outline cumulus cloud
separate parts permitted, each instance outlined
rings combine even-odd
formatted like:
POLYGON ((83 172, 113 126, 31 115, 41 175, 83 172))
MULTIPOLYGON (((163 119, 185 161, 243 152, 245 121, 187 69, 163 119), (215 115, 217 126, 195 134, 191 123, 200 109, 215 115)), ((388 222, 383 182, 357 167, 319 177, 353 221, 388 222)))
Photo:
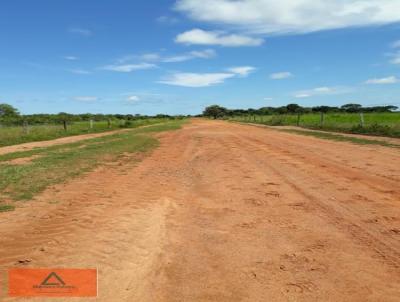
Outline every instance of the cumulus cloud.
POLYGON ((199 29, 194 29, 180 34, 176 37, 175 42, 183 44, 192 45, 215 45, 229 47, 254 46, 258 46, 263 43, 263 39, 253 37, 244 35, 234 34, 230 34, 220 31, 207 31, 199 29))
POLYGON ((123 64, 117 65, 119 64, 104 66, 102 69, 106 70, 111 71, 126 73, 127 73, 139 70, 143 70, 152 69, 157 67, 157 65, 148 63, 142 63, 138 64, 123 64))
POLYGON ((247 77, 248 75, 256 70, 256 68, 251 66, 240 66, 236 67, 227 68, 227 72, 213 73, 175 73, 158 82, 160 83, 177 86, 190 87, 205 87, 223 83, 225 80, 236 77, 247 77))
POLYGON ((270 75, 270 79, 276 80, 280 80, 289 78, 293 76, 294 75, 290 72, 277 72, 279 73, 274 73, 270 75))
POLYGON ((294 97, 297 98, 306 98, 315 96, 326 95, 331 95, 349 93, 350 89, 343 87, 317 87, 317 88, 306 90, 298 91, 294 93, 294 97))
POLYGON ((214 85, 222 83, 227 79, 231 78, 236 75, 232 73, 175 73, 161 81, 160 83, 177 86, 190 87, 205 87, 214 85))
POLYGON ((394 0, 322 0, 234 0, 178 0, 174 8, 195 20, 221 24, 233 25, 244 28, 253 32, 273 34, 292 33, 303 33, 342 28, 389 24, 400 21, 400 1, 394 0))
POLYGON ((94 96, 78 96, 74 97, 75 102, 76 101, 83 102, 94 102, 98 100, 98 97, 94 96))
POLYGON ((233 73, 242 77, 247 77, 248 75, 256 70, 256 68, 251 66, 240 66, 238 67, 233 67, 228 69, 229 72, 233 73))
POLYGON ((393 76, 388 76, 390 77, 380 78, 370 79, 365 82, 367 84, 378 84, 376 85, 383 84, 392 84, 399 83, 400 81, 397 77, 393 76))

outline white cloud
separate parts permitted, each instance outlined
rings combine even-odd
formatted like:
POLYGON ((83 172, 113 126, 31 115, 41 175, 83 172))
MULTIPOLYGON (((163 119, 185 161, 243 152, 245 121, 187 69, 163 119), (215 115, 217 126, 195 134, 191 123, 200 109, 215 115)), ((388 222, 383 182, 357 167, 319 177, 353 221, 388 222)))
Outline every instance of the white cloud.
POLYGON ((216 52, 214 50, 210 49, 205 49, 207 50, 198 51, 194 51, 184 54, 171 56, 159 59, 163 62, 166 63, 182 62, 198 58, 205 59, 210 59, 215 57, 216 56, 216 52))
POLYGON ((135 103, 139 101, 140 99, 139 97, 135 95, 130 95, 132 96, 128 96, 126 99, 126 102, 131 103, 135 103))
POLYGON ((238 67, 233 67, 228 69, 229 72, 233 73, 242 77, 247 77, 248 75, 256 70, 256 68, 251 66, 240 66, 238 67))
POLYGON ((250 36, 234 34, 228 34, 224 32, 218 31, 206 31, 199 29, 192 29, 194 30, 187 31, 178 35, 175 40, 178 44, 179 43, 190 45, 215 45, 231 47, 250 46, 258 46, 263 43, 263 39, 251 37, 250 36))
POLYGON ((92 74, 92 72, 87 70, 79 69, 72 69, 68 71, 72 72, 71 73, 83 75, 87 75, 92 74))
POLYGON ((159 53, 148 53, 137 56, 133 55, 125 56, 117 60, 118 63, 121 64, 138 59, 145 62, 151 62, 172 63, 188 61, 194 59, 210 59, 216 57, 217 55, 216 51, 212 49, 206 49, 202 50, 198 50, 179 54, 169 55, 163 55, 159 53))
POLYGON ((381 78, 370 79, 365 82, 367 84, 392 84, 399 83, 400 81, 397 77, 393 76, 389 76, 391 77, 381 78))
POLYGON ((144 54, 140 56, 140 60, 141 59, 145 61, 158 61, 160 59, 160 55, 157 53, 146 53, 148 54, 144 54))
POLYGON ((400 65, 400 54, 399 56, 392 59, 391 62, 393 64, 400 65))
POLYGON ((327 94, 335 92, 336 90, 335 88, 327 87, 319 87, 312 90, 316 93, 325 94, 323 93, 327 94))
POLYGON ((306 98, 316 96, 325 95, 329 95, 342 94, 347 93, 351 91, 351 89, 344 87, 317 87, 317 88, 306 90, 298 91, 294 93, 294 97, 297 98, 306 98))
POLYGON ((120 72, 127 73, 135 71, 140 70, 152 69, 157 67, 157 65, 148 63, 141 63, 139 64, 131 64, 113 65, 109 65, 102 68, 102 69, 110 71, 120 72))
POLYGON ((83 102, 94 102, 98 100, 98 97, 94 96, 78 96, 74 97, 75 102, 76 101, 83 102))
POLYGON ((226 79, 237 77, 247 77, 248 75, 256 70, 256 68, 251 66, 240 66, 236 67, 232 67, 225 70, 228 72, 212 73, 175 73, 158 82, 160 83, 177 86, 190 87, 205 87, 223 83, 226 79))
POLYGON ((303 92, 300 92, 294 95, 296 96, 294 97, 299 98, 307 98, 312 96, 311 94, 303 92))
POLYGON ((194 20, 238 26, 254 32, 279 34, 284 33, 305 33, 323 30, 388 24, 400 21, 400 1, 395 0, 279 0, 209 0, 178 0, 174 8, 184 13, 194 20))
POLYGON ((75 56, 64 56, 63 58, 66 60, 75 61, 75 60, 79 60, 79 58, 75 56))
POLYGON ((227 79, 231 78, 236 75, 232 73, 176 73, 159 82, 161 83, 176 86, 191 87, 205 87, 214 85, 222 83, 227 79))
POLYGON ((162 61, 162 62, 167 63, 175 63, 187 61, 193 59, 193 57, 189 54, 184 54, 180 55, 176 55, 168 57, 163 58, 162 61))
POLYGON ((191 55, 196 58, 201 58, 205 59, 214 58, 216 55, 216 51, 212 49, 204 49, 206 50, 198 51, 194 51, 190 52, 191 55))
POLYGON ((77 34, 83 36, 84 36, 88 37, 93 35, 93 32, 91 30, 83 28, 71 28, 68 30, 70 33, 77 34))
POLYGON ((279 73, 274 73, 270 75, 270 79, 276 80, 280 80, 289 78, 293 76, 294 75, 290 72, 277 72, 279 73))
POLYGON ((264 100, 267 101, 271 101, 274 99, 271 97, 265 97, 264 100))

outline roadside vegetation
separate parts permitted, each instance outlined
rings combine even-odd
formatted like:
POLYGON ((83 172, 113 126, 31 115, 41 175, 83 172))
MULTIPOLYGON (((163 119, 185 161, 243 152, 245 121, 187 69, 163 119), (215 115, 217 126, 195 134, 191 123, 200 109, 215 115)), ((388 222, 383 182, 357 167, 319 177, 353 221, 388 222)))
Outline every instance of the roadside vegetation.
POLYGON ((296 104, 290 104, 283 107, 266 107, 258 109, 238 110, 231 110, 218 106, 210 106, 204 111, 203 115, 215 119, 219 118, 238 122, 253 123, 274 126, 295 126, 318 130, 342 132, 347 133, 394 137, 400 137, 400 112, 396 111, 398 108, 394 106, 363 107, 357 104, 347 104, 340 107, 335 107, 321 106, 309 108, 302 107, 296 104))
POLYGON ((280 131, 308 136, 312 136, 318 138, 337 141, 350 142, 355 144, 364 145, 376 145, 383 146, 387 147, 400 148, 400 144, 396 144, 387 142, 386 141, 370 139, 370 138, 367 139, 356 137, 347 136, 339 134, 326 132, 317 131, 309 130, 287 129, 279 129, 280 131))
POLYGON ((124 115, 118 114, 113 115, 95 114, 76 114, 76 115, 64 113, 54 114, 45 114, 21 115, 17 109, 7 104, 0 104, 0 147, 35 141, 49 140, 63 137, 83 134, 105 132, 125 128, 135 128, 148 125, 151 125, 184 118, 180 116, 170 116, 166 115, 148 116, 134 115, 128 114, 124 115))
POLYGON ((118 133, 103 137, 85 140, 74 143, 34 149, 26 151, 5 154, 0 156, 0 212, 13 210, 15 201, 24 200, 30 200, 38 193, 52 185, 58 184, 92 170, 103 163, 121 160, 135 160, 129 154, 145 152, 150 150, 158 145, 158 141, 149 133, 179 129, 185 120, 177 120, 175 121, 169 121, 159 125, 155 125, 144 128, 133 129, 126 132, 118 133))

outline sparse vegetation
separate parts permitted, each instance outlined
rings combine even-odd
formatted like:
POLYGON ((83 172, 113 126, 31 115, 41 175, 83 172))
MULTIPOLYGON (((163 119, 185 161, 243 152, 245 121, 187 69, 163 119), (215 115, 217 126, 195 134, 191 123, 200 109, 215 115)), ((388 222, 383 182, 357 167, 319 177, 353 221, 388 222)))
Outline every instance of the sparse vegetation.
POLYGON ((331 140, 349 142, 362 145, 378 145, 388 147, 400 148, 400 144, 396 144, 390 143, 383 141, 370 139, 366 139, 355 137, 348 136, 337 134, 326 132, 308 130, 286 129, 280 129, 280 131, 297 134, 316 137, 318 138, 331 140))
POLYGON ((6 204, 2 205, 0 203, 0 213, 3 212, 7 212, 15 210, 15 206, 6 204))
POLYGON ((157 146, 158 142, 155 138, 145 133, 178 129, 184 121, 171 121, 163 124, 151 126, 146 128, 140 128, 125 132, 98 138, 81 141, 74 143, 54 146, 7 154, 0 156, 0 202, 9 202, 20 200, 29 200, 50 185, 54 185, 92 170, 100 164, 109 161, 115 161, 130 153, 143 152, 147 151, 157 146), (35 155, 39 155, 31 160, 28 164, 21 165, 9 163, 13 159, 31 157, 35 155))

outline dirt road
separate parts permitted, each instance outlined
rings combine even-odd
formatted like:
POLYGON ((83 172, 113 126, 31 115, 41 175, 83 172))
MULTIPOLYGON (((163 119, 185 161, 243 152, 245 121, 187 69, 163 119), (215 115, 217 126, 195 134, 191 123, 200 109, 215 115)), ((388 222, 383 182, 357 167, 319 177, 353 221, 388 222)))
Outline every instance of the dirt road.
MULTIPOLYGON (((9 267, 98 267, 99 273, 99 301, 133 302, 162 301, 250 301, 400 301, 400 150, 377 146, 362 146, 295 135, 262 128, 219 122, 197 120, 179 130, 160 135, 161 146, 140 162, 106 166, 82 178, 48 190, 19 210, 0 214, 0 268, 4 270, 9 267)), ((14 301, 8 297, 1 301, 14 301)))
POLYGON ((69 136, 56 139, 52 140, 32 142, 15 145, 0 147, 0 155, 16 152, 26 151, 37 148, 42 148, 56 145, 60 145, 72 143, 84 140, 106 136, 111 135, 118 133, 129 131, 131 129, 118 129, 120 130, 115 130, 104 132, 69 136))

